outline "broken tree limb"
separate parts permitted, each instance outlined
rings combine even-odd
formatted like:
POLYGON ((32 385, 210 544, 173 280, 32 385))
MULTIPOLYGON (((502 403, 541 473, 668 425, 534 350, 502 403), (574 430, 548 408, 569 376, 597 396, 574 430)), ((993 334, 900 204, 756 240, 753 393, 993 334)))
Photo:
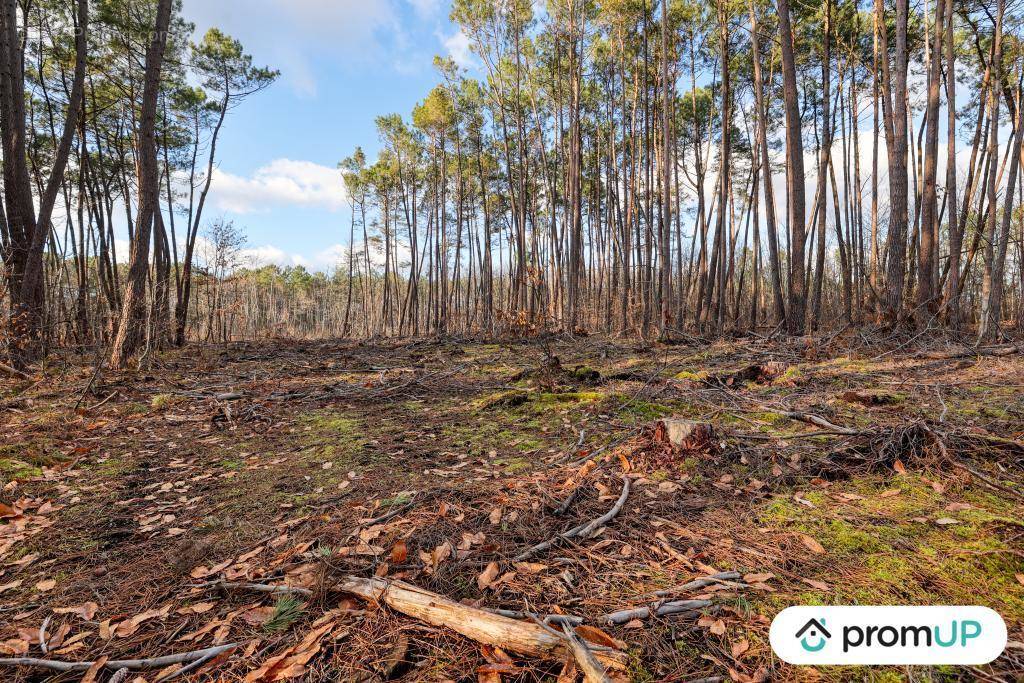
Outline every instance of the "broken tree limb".
POLYGON ((999 357, 1013 355, 1019 353, 1024 353, 1024 345, 1007 344, 982 347, 961 348, 950 351, 938 352, 928 352, 920 354, 922 357, 935 360, 946 360, 984 356, 992 356, 999 357))
POLYGON ((4 374, 25 381, 31 381, 33 378, 26 373, 6 364, 0 363, 0 374, 4 374))
POLYGON ((308 589, 283 585, 278 585, 254 583, 243 583, 220 581, 213 581, 192 586, 198 588, 217 588, 243 590, 266 593, 274 595, 289 594, 295 594, 308 597, 312 595, 312 591, 308 589))
MULTIPOLYGON (((120 669, 149 669, 162 668, 170 665, 191 663, 200 660, 207 659, 237 647, 238 642, 195 651, 146 659, 114 660, 105 661, 104 668, 115 670, 120 669)), ((61 672, 84 672, 94 665, 94 661, 74 662, 33 658, 0 658, 0 666, 23 666, 45 668, 61 672)))
POLYGON ((850 436, 859 436, 865 432, 855 429, 839 426, 820 416, 813 414, 778 410, 769 408, 769 411, 794 420, 800 421, 817 426, 838 434, 850 436))
MULTIPOLYGON (((440 595, 403 582, 346 576, 333 588, 369 600, 384 603, 394 610, 432 625, 449 628, 472 640, 522 655, 545 659, 563 659, 572 653, 567 643, 554 632, 536 623, 512 619, 459 603, 440 595)), ((609 649, 595 652, 595 656, 606 666, 623 669, 626 659, 624 653, 609 649)))
POLYGON ((664 616, 689 612, 699 613, 699 611, 712 605, 712 600, 683 600, 657 603, 651 606, 622 610, 609 613, 601 617, 602 621, 610 625, 615 625, 625 623, 635 619, 645 619, 653 615, 664 616))
POLYGON ((734 571, 727 571, 694 580, 684 584, 672 588, 654 591, 654 595, 661 597, 665 597, 673 595, 680 592, 685 592, 695 590, 726 581, 733 581, 742 578, 741 573, 734 571))
POLYGON ((621 495, 612 508, 602 516, 579 525, 548 540, 531 547, 522 552, 513 558, 514 562, 524 561, 535 554, 551 547, 561 540, 567 540, 577 538, 585 539, 595 532, 599 528, 609 523, 618 515, 625 503, 630 491, 630 480, 626 475, 622 476, 623 487, 621 495))
POLYGON ((48 615, 41 624, 39 631, 39 643, 40 649, 43 654, 48 654, 47 637, 46 630, 52 618, 52 615, 48 615))
POLYGON ((582 671, 585 683, 612 683, 604 667, 584 640, 567 624, 563 623, 562 627, 566 641, 578 665, 582 671))
POLYGON ((942 437, 933 430, 926 424, 922 423, 922 430, 930 436, 939 449, 945 461, 954 467, 963 470, 967 472, 991 488, 1007 493, 1019 499, 1024 500, 1024 493, 1006 486, 994 480, 975 468, 962 462, 955 458, 950 454, 942 437))

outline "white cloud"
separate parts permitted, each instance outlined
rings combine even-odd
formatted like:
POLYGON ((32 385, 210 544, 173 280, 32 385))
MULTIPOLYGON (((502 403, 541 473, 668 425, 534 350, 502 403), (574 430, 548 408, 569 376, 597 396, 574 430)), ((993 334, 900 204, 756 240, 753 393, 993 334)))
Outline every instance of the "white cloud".
MULTIPOLYGON (((267 265, 290 266, 302 266, 311 271, 330 272, 339 269, 348 271, 349 245, 340 243, 335 243, 311 254, 303 254, 288 252, 274 245, 265 245, 244 248, 241 252, 241 262, 248 267, 259 267, 267 265)), ((356 271, 362 271, 365 267, 364 254, 368 254, 371 268, 379 272, 384 268, 384 246, 378 242, 370 242, 367 249, 362 241, 356 241, 353 247, 356 271)), ((392 246, 397 250, 398 261, 403 272, 408 270, 401 265, 408 263, 411 253, 407 244, 400 242, 392 246)))
POLYGON ((408 0, 420 17, 427 18, 436 14, 440 6, 440 0, 408 0))
POLYGON ((266 211, 275 206, 286 205, 325 208, 332 211, 338 211, 344 207, 346 197, 340 170, 311 162, 281 158, 273 161, 259 168, 248 178, 215 169, 211 193, 212 202, 221 209, 240 214, 266 211))
POLYGON ((467 68, 472 68, 477 64, 472 53, 469 38, 460 27, 457 32, 447 38, 443 38, 443 44, 449 55, 460 67, 467 68))
MULTIPOLYGON (((240 40, 256 61, 282 70, 282 80, 302 96, 316 93, 312 64, 317 57, 333 58, 339 63, 351 63, 378 58, 387 53, 381 38, 392 38, 402 32, 395 0, 185 0, 183 15, 195 24, 199 35, 215 25, 240 40)), ((415 0, 414 4, 426 7, 433 0, 415 0)))

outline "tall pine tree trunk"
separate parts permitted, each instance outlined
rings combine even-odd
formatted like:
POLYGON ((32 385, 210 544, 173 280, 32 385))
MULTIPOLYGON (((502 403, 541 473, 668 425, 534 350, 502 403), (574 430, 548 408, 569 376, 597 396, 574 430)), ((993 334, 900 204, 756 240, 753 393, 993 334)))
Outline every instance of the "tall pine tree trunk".
POLYGON ((155 133, 156 111, 160 85, 160 77, 173 0, 158 0, 154 29, 146 54, 141 114, 138 132, 138 210, 134 238, 131 244, 128 269, 118 330, 112 346, 110 365, 115 368, 123 368, 144 343, 146 328, 146 285, 149 266, 150 245, 155 213, 158 209, 158 187, 159 179, 155 133))

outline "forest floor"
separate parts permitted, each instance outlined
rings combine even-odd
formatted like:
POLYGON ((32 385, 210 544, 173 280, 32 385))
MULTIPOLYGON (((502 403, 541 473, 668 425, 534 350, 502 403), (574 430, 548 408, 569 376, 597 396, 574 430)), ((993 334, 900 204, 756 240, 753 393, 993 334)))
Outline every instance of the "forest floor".
MULTIPOLYGON (((585 640, 622 653, 615 678, 638 681, 761 680, 1021 680, 1024 665, 1024 355, 942 357, 911 347, 865 345, 862 337, 837 336, 825 342, 742 340, 671 345, 593 339, 498 343, 422 341, 385 343, 287 342, 201 347, 155 356, 145 372, 97 372, 91 357, 52 361, 35 382, 0 382, 0 656, 83 662, 155 657, 238 643, 179 676, 179 664, 132 673, 128 680, 576 681, 572 662, 520 655, 461 636, 457 624, 434 623, 338 590, 345 575, 402 581, 469 606, 580 616, 585 640), (981 604, 997 610, 1008 624, 1011 644, 994 664, 970 669, 791 667, 772 656, 767 629, 777 611, 793 604, 981 604), (618 515, 587 538, 563 539, 519 562, 512 559, 522 551, 609 511, 620 498, 627 478, 631 488, 618 515), (676 449, 659 440, 652 425, 671 415, 706 424, 712 428, 676 449), (612 626, 607 613, 655 604, 655 589, 671 600, 699 600, 675 616, 636 615, 612 626), (283 586, 305 590, 276 594, 225 583, 283 586), (694 588, 681 585, 722 572, 737 572, 694 588)), ((4 681, 78 680, 82 675, 22 666, 0 669, 4 681)), ((97 663, 85 678, 105 682, 114 672, 97 663)))

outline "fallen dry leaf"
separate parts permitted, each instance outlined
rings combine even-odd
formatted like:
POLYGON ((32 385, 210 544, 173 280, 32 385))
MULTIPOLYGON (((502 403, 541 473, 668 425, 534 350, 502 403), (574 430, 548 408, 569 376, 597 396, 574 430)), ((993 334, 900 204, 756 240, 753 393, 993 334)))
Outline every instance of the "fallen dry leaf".
POLYGON ((94 683, 108 660, 108 656, 103 656, 96 660, 95 660, 83 676, 80 683, 94 683))
POLYGON ((452 552, 452 547, 450 543, 446 541, 429 552, 420 551, 419 556, 426 566, 428 571, 431 572, 437 568, 441 562, 448 558, 452 552))
POLYGON ((127 637, 135 633, 143 623, 152 619, 166 616, 170 610, 170 604, 163 607, 145 611, 119 623, 113 627, 112 634, 118 637, 127 637))
POLYGON ((75 607, 56 608, 52 611, 57 614, 78 614, 83 620, 91 621, 94 617, 98 609, 98 604, 90 601, 75 607))
POLYGON ((818 554, 824 554, 826 551, 824 547, 815 539, 805 534, 797 534, 803 544, 812 552, 818 554))
POLYGON ((215 602, 203 602, 197 603, 176 610, 178 614, 201 614, 210 610, 215 606, 215 602))
POLYGON ((395 543, 391 550, 390 559, 393 564, 401 564, 406 562, 408 554, 407 542, 403 539, 395 543))
POLYGON ((810 586, 819 590, 826 591, 831 590, 830 586, 826 583, 817 580, 805 578, 799 579, 810 586))
POLYGON ((738 658, 748 651, 750 647, 749 641, 745 638, 744 638, 732 644, 731 649, 732 658, 738 658))
POLYGON ((113 637, 113 633, 111 627, 111 620, 107 619, 100 622, 99 627, 99 633, 100 637, 104 640, 109 640, 113 637))
POLYGON ((52 579, 46 579, 48 580, 43 580, 35 584, 35 589, 41 592, 46 592, 52 590, 56 585, 56 581, 52 579))
POLYGON ((574 629, 580 637, 589 642, 598 645, 618 649, 624 649, 626 645, 600 629, 596 627, 585 625, 580 625, 574 629))
POLYGON ((494 582, 500 571, 498 563, 491 561, 481 574, 477 578, 477 584, 480 590, 486 590, 494 582))
POLYGON ((241 614, 241 619, 250 625, 261 626, 267 622, 273 615, 275 611, 275 607, 265 606, 260 606, 249 609, 241 614))

